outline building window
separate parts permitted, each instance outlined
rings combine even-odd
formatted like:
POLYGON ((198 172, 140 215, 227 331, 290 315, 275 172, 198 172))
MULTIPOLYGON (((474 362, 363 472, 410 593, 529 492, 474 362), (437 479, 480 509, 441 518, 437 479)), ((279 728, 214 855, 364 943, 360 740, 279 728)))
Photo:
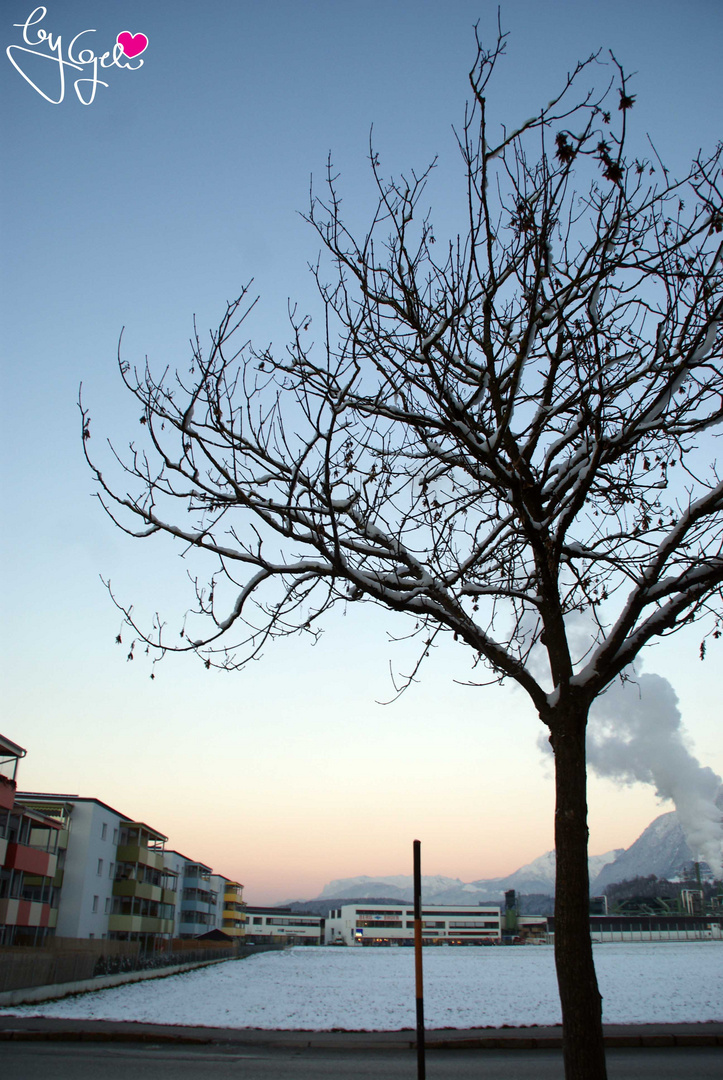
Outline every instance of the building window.
POLYGON ((101 832, 101 840, 105 840, 107 836, 107 824, 103 822, 101 832))
POLYGON ((99 897, 100 896, 94 895, 92 905, 92 909, 93 913, 98 911, 99 897))
POLYGON ((112 879, 114 875, 115 864, 111 861, 109 865, 109 872, 108 876, 112 879))
POLYGON ((103 872, 103 859, 99 857, 97 865, 97 876, 101 876, 103 872))
POLYGON ((114 845, 117 845, 118 839, 118 830, 116 827, 113 831, 113 841, 112 841, 114 845))
POLYGON ((111 900, 110 896, 105 899, 105 913, 108 914, 110 910, 111 900))

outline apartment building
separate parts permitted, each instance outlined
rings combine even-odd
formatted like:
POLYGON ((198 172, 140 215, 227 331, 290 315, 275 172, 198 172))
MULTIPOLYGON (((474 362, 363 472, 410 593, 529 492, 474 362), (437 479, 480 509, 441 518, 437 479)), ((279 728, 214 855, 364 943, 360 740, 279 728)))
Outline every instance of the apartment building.
POLYGON ((212 880, 212 867, 191 859, 172 849, 164 854, 164 866, 177 876, 177 900, 174 918, 173 937, 191 939, 221 926, 221 913, 217 911, 218 899, 218 888, 212 880))
POLYGON ((174 937, 193 938, 216 928, 237 939, 245 933, 245 909, 242 884, 213 872, 210 866, 165 849, 167 837, 143 822, 135 821, 99 799, 64 793, 17 792, 18 763, 27 751, 4 736, 0 736, 0 944, 41 944, 54 934, 64 938, 108 939, 138 941, 143 952, 165 947, 174 937))
POLYGON ((59 937, 78 938, 104 938, 139 941, 144 951, 159 948, 171 939, 176 901, 175 875, 164 867, 163 852, 167 837, 141 822, 135 822, 99 799, 56 793, 22 792, 16 798, 22 806, 54 820, 59 828, 57 885, 60 890, 56 932, 59 937))
POLYGON ((243 884, 226 878, 222 878, 223 883, 221 921, 221 928, 226 935, 236 939, 245 937, 247 917, 246 906, 243 900, 243 884))
POLYGON ((54 935, 58 916, 57 899, 57 853, 60 828, 58 824, 41 813, 18 803, 16 792, 18 763, 26 754, 26 750, 0 734, 0 945, 41 945, 54 935))
POLYGON ((177 876, 165 866, 164 849, 167 837, 141 822, 125 822, 120 829, 120 841, 117 849, 113 901, 109 923, 109 937, 119 940, 140 940, 146 949, 158 947, 170 941, 173 935, 175 910, 177 903, 177 876))

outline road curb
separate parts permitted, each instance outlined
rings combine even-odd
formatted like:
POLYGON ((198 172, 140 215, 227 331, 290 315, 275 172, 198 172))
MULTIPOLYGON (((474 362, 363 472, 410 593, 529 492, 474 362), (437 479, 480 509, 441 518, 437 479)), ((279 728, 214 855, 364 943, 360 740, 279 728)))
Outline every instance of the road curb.
MULTIPOLYGON (((413 1033, 409 1031, 367 1032, 343 1031, 325 1032, 251 1029, 181 1029, 130 1022, 94 1021, 91 1026, 80 1027, 56 1021, 47 1021, 37 1018, 19 1026, 15 1017, 7 1017, 8 1023, 0 1029, 0 1041, 85 1042, 107 1042, 207 1046, 214 1045, 295 1049, 364 1050, 410 1050, 416 1048, 413 1033)), ((426 1047, 431 1050, 558 1050, 563 1046, 560 1029, 521 1029, 489 1030, 472 1035, 462 1031, 427 1032, 426 1047)), ((723 1024, 675 1025, 675 1030, 666 1031, 648 1024, 643 1030, 613 1030, 605 1033, 604 1042, 607 1049, 723 1047, 723 1024)))

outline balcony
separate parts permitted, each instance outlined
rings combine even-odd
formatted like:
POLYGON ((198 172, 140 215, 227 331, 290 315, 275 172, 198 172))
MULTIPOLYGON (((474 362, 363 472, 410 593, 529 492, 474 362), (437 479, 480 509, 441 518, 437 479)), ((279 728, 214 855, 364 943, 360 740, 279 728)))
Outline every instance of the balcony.
POLYGON ((27 755, 25 749, 4 736, 0 734, 0 809, 12 809, 15 801, 17 768, 19 760, 27 755))
POLYGON ((169 935, 173 933, 173 920, 150 916, 114 914, 109 916, 108 928, 110 933, 145 933, 169 935))
POLYGON ((198 875, 184 875, 182 880, 184 889, 194 889, 210 893, 210 879, 208 876, 198 875))
POLYGON ((245 919, 245 905, 234 902, 225 901, 223 907, 223 913, 225 918, 228 913, 228 917, 239 917, 245 919))
POLYGON ((228 917, 224 914, 222 922, 222 929, 224 933, 232 937, 241 937, 245 936, 246 930, 246 925, 244 921, 228 917))
POLYGON ((212 927, 214 922, 213 916, 209 913, 192 910, 182 910, 180 914, 180 923, 182 931, 187 931, 191 928, 195 927, 200 928, 199 932, 205 931, 208 927, 212 927))
POLYGON ((0 900, 0 924, 23 927, 46 927, 54 924, 57 919, 57 909, 51 909, 50 904, 30 901, 17 898, 8 898, 0 900))
POLYGON ((180 905, 182 910, 207 910, 215 905, 215 894, 202 890, 184 888, 181 897, 181 901, 180 905))
POLYGON ((164 890, 159 886, 131 879, 116 880, 113 885, 113 895, 121 897, 135 897, 155 902, 168 902, 173 903, 173 901, 164 900, 164 893, 169 890, 164 890))
POLYGON ((0 773, 0 809, 12 809, 14 804, 16 788, 16 782, 0 773))
POLYGON ((123 844, 118 846, 116 857, 117 862, 136 864, 148 866, 160 871, 164 871, 164 856, 162 851, 154 851, 142 845, 136 844, 123 844))
POLYGON ((6 869, 12 869, 42 876, 54 877, 57 867, 57 855, 25 845, 16 843, 8 843, 5 864, 6 869))

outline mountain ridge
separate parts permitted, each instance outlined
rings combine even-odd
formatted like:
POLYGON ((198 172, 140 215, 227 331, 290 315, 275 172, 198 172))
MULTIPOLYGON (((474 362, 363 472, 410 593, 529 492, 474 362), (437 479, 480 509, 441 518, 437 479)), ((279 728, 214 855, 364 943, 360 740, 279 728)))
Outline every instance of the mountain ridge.
MULTIPOLYGON (((608 885, 638 877, 654 876, 674 880, 683 878, 695 857, 688 844, 676 811, 671 811, 657 816, 627 849, 619 848, 588 859, 591 895, 597 895, 608 885)), ((513 889, 520 894, 545 894, 555 896, 555 850, 547 852, 508 875, 502 877, 479 879, 466 883, 459 878, 433 875, 422 876, 422 893, 425 904, 474 904, 488 902, 499 902, 505 891, 513 889)), ((370 899, 381 896, 407 902, 413 899, 413 875, 376 876, 363 875, 330 881, 315 900, 340 899, 370 899)), ((712 876, 705 864, 701 864, 707 877, 712 876)))

